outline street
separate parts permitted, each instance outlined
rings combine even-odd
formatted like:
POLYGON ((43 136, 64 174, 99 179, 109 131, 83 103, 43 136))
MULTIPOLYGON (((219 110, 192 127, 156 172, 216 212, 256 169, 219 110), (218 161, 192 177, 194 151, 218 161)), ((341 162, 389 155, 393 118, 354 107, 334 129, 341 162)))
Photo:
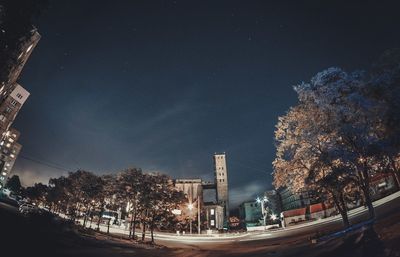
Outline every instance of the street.
MULTIPOLYGON (((239 233, 206 235, 178 235, 170 233, 155 233, 154 236, 157 243, 170 247, 185 247, 190 248, 194 247, 200 249, 213 249, 216 247, 226 246, 228 248, 233 245, 236 247, 243 245, 247 248, 250 243, 255 246, 262 245, 276 245, 296 241, 314 236, 318 232, 326 232, 338 230, 342 229, 342 222, 340 214, 328 218, 291 226, 284 229, 265 231, 239 233)), ((380 219, 391 213, 397 211, 400 206, 400 191, 374 202, 377 219, 380 219)), ((367 208, 360 207, 349 211, 350 221, 354 224, 367 219, 367 208)), ((118 227, 110 226, 110 233, 128 235, 128 231, 118 227)), ((107 232, 107 226, 101 225, 99 230, 107 232)), ((145 237, 150 238, 149 233, 145 237)), ((92 224, 92 229, 96 226, 92 224)))
MULTIPOLYGON (((26 256, 30 253, 34 256, 78 256, 86 257, 91 256, 101 257, 114 256, 235 256, 266 256, 270 255, 277 256, 326 256, 326 249, 340 247, 339 243, 335 241, 325 244, 311 244, 309 237, 313 235, 318 231, 328 231, 341 228, 341 220, 337 217, 292 227, 283 230, 234 234, 226 234, 200 237, 193 235, 179 236, 172 234, 156 233, 156 242, 160 247, 129 241, 116 236, 109 236, 92 231, 82 232, 77 232, 48 219, 34 218, 26 218, 20 215, 15 207, 0 202, 1 225, 4 229, 1 234, 2 247, 7 252, 15 253, 9 256, 26 256)), ((399 225, 398 209, 400 204, 399 192, 376 203, 377 225, 382 221, 390 222, 390 226, 384 223, 385 228, 394 225, 392 229, 397 229, 399 225), (390 221, 386 221, 387 216, 391 216, 390 221)), ((351 222, 357 222, 366 218, 364 209, 357 209, 350 212, 351 222)), ((117 228, 110 228, 111 232, 116 233, 117 228)), ((101 226, 101 231, 105 230, 106 226, 101 226)), ((353 255, 357 257, 366 255, 353 255)), ((397 236, 394 240, 398 240, 397 236)))

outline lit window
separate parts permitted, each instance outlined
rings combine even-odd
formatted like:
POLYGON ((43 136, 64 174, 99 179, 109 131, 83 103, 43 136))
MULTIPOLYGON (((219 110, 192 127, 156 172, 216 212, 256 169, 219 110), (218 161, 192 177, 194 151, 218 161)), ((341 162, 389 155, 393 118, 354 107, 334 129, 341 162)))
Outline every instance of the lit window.
POLYGON ((2 176, 0 176, 0 180, 4 180, 4 177, 2 176))
POLYGON ((14 98, 13 100, 12 98, 11 103, 13 106, 16 106, 17 102, 14 98))
POLYGON ((213 215, 215 214, 215 210, 214 209, 210 209, 210 214, 213 215))
POLYGON ((13 158, 16 156, 14 154, 10 154, 10 157, 13 158))
POLYGON ((27 53, 32 49, 33 45, 32 43, 31 45, 28 45, 30 46, 26 49, 26 53, 27 53))
POLYGON ((12 144, 8 143, 7 142, 6 147, 10 147, 11 145, 12 144))
POLYGON ((211 220, 211 224, 210 222, 211 226, 213 226, 215 225, 215 221, 213 220, 211 220))
POLYGON ((14 139, 10 138, 9 137, 9 142, 13 143, 14 141, 14 139))
POLYGON ((2 172, 2 175, 5 176, 8 174, 6 172, 2 172))

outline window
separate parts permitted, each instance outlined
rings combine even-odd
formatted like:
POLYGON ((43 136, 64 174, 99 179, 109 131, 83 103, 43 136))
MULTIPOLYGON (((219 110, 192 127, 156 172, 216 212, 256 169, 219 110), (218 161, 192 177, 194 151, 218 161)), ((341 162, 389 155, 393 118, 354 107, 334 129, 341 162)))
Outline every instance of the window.
POLYGON ((33 45, 32 43, 31 45, 28 45, 30 46, 26 49, 26 53, 27 53, 32 49, 33 45))
POLYGON ((6 117, 4 115, 0 115, 0 121, 5 122, 6 121, 6 117))
POLYGON ((210 221, 211 226, 214 226, 215 225, 215 221, 213 220, 210 221))
POLYGON ((9 107, 6 108, 6 113, 11 113, 12 109, 9 107))
POLYGON ((16 94, 16 95, 18 99, 22 99, 24 97, 19 93, 16 94))
POLYGON ((11 105, 16 106, 17 102, 15 99, 12 99, 11 101, 11 105))
POLYGON ((213 215, 215 214, 215 210, 214 209, 210 209, 210 214, 213 215))

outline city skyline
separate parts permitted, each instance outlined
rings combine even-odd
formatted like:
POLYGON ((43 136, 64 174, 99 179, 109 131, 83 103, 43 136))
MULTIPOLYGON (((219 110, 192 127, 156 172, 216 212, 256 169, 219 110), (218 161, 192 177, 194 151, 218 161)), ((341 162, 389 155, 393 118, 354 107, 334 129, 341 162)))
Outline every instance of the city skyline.
POLYGON ((32 94, 17 118, 14 126, 21 131, 22 156, 61 166, 64 170, 56 169, 21 158, 17 160, 14 170, 27 183, 43 181, 80 168, 103 174, 135 166, 147 171, 159 171, 176 178, 197 177, 212 180, 212 153, 226 151, 230 180, 230 199, 238 202, 271 187, 272 161, 275 155, 273 133, 278 117, 297 102, 292 86, 308 80, 316 73, 331 66, 338 66, 350 71, 368 67, 367 63, 377 58, 384 50, 398 45, 400 37, 389 32, 395 31, 397 18, 395 12, 385 5, 380 6, 351 4, 339 10, 339 5, 305 4, 288 6, 267 3, 239 8, 239 3, 195 5, 179 1, 142 3, 117 4, 96 6, 96 13, 91 13, 92 3, 80 3, 80 7, 65 2, 51 0, 47 11, 43 13, 38 22, 42 38, 23 71, 20 81, 32 94), (372 15, 383 10, 388 13, 383 17, 372 15), (203 16, 206 10, 212 7, 212 11, 203 16), (363 22, 372 19, 372 23, 363 22))

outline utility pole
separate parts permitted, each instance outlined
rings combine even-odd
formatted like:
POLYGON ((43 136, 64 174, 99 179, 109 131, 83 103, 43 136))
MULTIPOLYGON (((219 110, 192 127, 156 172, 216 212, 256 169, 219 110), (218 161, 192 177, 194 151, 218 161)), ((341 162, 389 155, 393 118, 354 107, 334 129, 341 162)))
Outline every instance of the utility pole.
POLYGON ((198 234, 201 234, 201 228, 200 213, 200 206, 201 208, 200 203, 200 195, 198 195, 197 200, 198 204, 197 205, 197 210, 198 218, 197 216, 198 220, 198 234))

